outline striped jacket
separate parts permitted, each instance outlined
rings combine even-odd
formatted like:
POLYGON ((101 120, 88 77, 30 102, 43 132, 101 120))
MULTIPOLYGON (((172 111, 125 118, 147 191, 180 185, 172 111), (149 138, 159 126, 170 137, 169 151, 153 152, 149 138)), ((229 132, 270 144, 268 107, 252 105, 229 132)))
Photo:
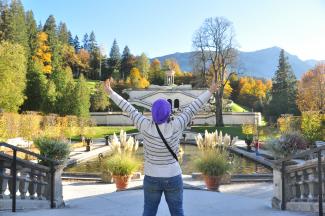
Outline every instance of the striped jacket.
MULTIPOLYGON (((155 124, 152 120, 145 117, 135 108, 128 102, 115 92, 110 93, 110 97, 125 113, 126 111, 136 127, 143 136, 144 152, 144 173, 149 176, 156 177, 172 177, 182 173, 179 163, 176 161, 168 150, 158 134, 155 124)), ((192 117, 198 112, 203 105, 207 103, 211 95, 210 91, 206 91, 193 101, 177 116, 172 120, 166 123, 159 124, 160 129, 167 142, 176 155, 178 154, 180 141, 182 137, 182 133, 186 127, 190 122, 192 117)))

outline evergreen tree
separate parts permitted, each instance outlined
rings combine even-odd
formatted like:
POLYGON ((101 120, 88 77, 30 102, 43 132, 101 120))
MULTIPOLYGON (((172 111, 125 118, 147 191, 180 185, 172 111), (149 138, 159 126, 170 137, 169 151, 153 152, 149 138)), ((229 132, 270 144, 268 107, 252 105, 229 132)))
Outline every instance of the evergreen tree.
POLYGON ((58 41, 57 33, 57 28, 55 19, 53 15, 50 15, 47 19, 42 30, 48 34, 48 42, 51 47, 53 47, 57 45, 58 41))
POLYGON ((46 91, 45 90, 47 81, 46 82, 46 77, 42 70, 41 66, 37 63, 36 62, 34 63, 30 63, 28 67, 28 70, 26 76, 27 80, 25 93, 26 99, 23 106, 22 110, 28 110, 39 111, 41 108, 42 103, 43 99, 42 90, 46 91))
POLYGON ((63 44, 69 44, 69 40, 70 38, 68 37, 72 35, 69 35, 68 29, 65 23, 64 22, 60 22, 59 26, 58 27, 58 37, 59 41, 63 44))
POLYGON ((297 114, 298 111, 296 103, 297 86, 297 82, 296 78, 288 61, 287 57, 285 56, 283 48, 280 53, 279 60, 278 68, 272 80, 271 100, 269 105, 268 112, 270 116, 278 117, 282 114, 297 114))
POLYGON ((141 75, 145 78, 148 79, 148 77, 150 66, 150 62, 148 58, 145 54, 146 53, 142 53, 141 55, 137 57, 136 62, 136 66, 140 71, 141 75))
POLYGON ((56 97, 56 88, 54 82, 51 80, 47 80, 47 81, 43 87, 42 85, 41 98, 42 98, 41 105, 41 111, 47 114, 50 113, 55 113, 56 97))
POLYGON ((28 48, 28 41, 26 25, 25 20, 25 12, 22 4, 20 0, 13 0, 11 1, 10 10, 10 20, 9 24, 10 32, 8 36, 10 41, 20 44, 25 48, 28 48))
POLYGON ((6 40, 8 38, 6 38, 8 34, 9 26, 8 28, 9 11, 9 7, 7 3, 1 0, 0 3, 0 41, 6 40))
POLYGON ((73 45, 75 49, 75 52, 78 53, 79 53, 79 52, 81 48, 78 36, 76 35, 73 41, 73 45))
POLYGON ((65 115, 72 114, 72 110, 73 106, 71 100, 73 92, 74 80, 73 82, 72 72, 70 68, 71 67, 67 67, 63 70, 57 71, 57 72, 53 74, 52 79, 55 85, 56 92, 55 109, 56 113, 60 114, 61 115, 65 115))
POLYGON ((87 117, 89 116, 90 100, 90 92, 87 86, 87 84, 85 79, 83 75, 80 75, 73 92, 74 98, 73 102, 74 102, 73 106, 73 110, 72 114, 76 115, 80 117, 87 117))
POLYGON ((83 44, 82 48, 83 46, 83 50, 84 49, 88 51, 89 51, 89 37, 87 33, 86 33, 83 38, 83 42, 82 40, 83 44))
POLYGON ((21 45, 17 44, 13 44, 9 42, 2 42, 0 45, 0 84, 1 88, 0 93, 0 109, 3 109, 8 112, 17 112, 19 108, 23 103, 25 98, 24 92, 26 85, 26 58, 25 49, 21 45))
POLYGON ((74 40, 72 36, 72 34, 69 30, 68 32, 68 39, 69 37, 68 41, 69 45, 74 47, 74 40))
POLYGON ((26 77, 27 79, 25 95, 26 95, 26 99, 22 108, 22 110, 32 110, 36 111, 40 110, 42 98, 41 91, 44 86, 46 82, 46 78, 42 70, 43 68, 40 63, 35 61, 35 58, 38 47, 38 34, 37 25, 32 11, 26 11, 26 22, 28 38, 29 52, 26 77))
POLYGON ((37 27, 38 32, 43 31, 43 26, 41 21, 39 21, 39 23, 37 27))
POLYGON ((130 52, 130 48, 129 50, 128 46, 125 46, 124 50, 123 51, 121 62, 120 69, 120 75, 121 79, 125 80, 130 74, 131 69, 134 67, 135 63, 135 58, 130 52))
POLYGON ((91 97, 91 110, 94 111, 105 111, 109 105, 109 101, 107 93, 104 89, 103 84, 101 83, 97 83, 95 88, 95 92, 91 97))
POLYGON ((96 40, 95 33, 92 31, 89 37, 88 46, 88 50, 90 53, 96 50, 97 49, 98 49, 97 41, 96 40))
POLYGON ((90 63, 89 61, 90 69, 90 74, 89 78, 94 79, 99 79, 102 77, 99 77, 101 60, 101 55, 100 50, 97 44, 96 38, 94 32, 92 31, 89 37, 88 45, 88 49, 90 54, 90 63))
POLYGON ((121 57, 119 50, 119 48, 116 40, 114 40, 113 44, 110 51, 110 57, 108 61, 109 71, 110 76, 113 76, 114 79, 118 79, 121 78, 119 73, 121 57))
POLYGON ((30 57, 35 55, 37 48, 37 35, 38 33, 36 21, 35 19, 32 11, 27 11, 26 14, 26 22, 28 41, 29 51, 29 55, 28 60, 29 58, 29 65, 31 60, 31 58, 30 57))

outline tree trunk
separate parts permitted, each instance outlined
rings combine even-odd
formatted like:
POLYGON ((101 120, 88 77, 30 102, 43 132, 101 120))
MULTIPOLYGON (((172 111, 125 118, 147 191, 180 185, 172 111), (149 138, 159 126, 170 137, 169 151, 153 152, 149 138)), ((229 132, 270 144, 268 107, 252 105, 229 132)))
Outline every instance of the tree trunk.
POLYGON ((222 93, 221 95, 219 91, 216 93, 215 94, 215 101, 216 101, 215 105, 216 107, 215 112, 216 122, 216 126, 224 126, 223 120, 222 109, 223 111, 222 102, 222 93))

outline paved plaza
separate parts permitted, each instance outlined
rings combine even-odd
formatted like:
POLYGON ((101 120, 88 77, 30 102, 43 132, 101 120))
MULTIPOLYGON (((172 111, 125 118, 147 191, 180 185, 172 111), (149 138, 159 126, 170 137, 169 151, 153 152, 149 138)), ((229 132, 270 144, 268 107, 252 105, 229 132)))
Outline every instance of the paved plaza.
MULTIPOLYGON (((272 196, 272 183, 242 183, 238 184, 225 185, 220 188, 221 193, 202 190, 194 190, 184 189, 184 201, 185 215, 190 216, 208 216, 212 215, 225 216, 310 216, 315 214, 281 211, 272 209, 270 205, 270 200, 272 196)), ((64 196, 66 203, 66 207, 61 209, 52 209, 36 210, 16 213, 6 212, 0 212, 0 216, 37 216, 35 215, 46 216, 140 216, 142 212, 143 202, 143 192, 141 189, 133 190, 129 190, 121 192, 115 192, 115 184, 106 184, 86 182, 64 182, 64 196)), ((170 215, 163 196, 158 212, 157 216, 166 216, 170 215)), ((131 182, 130 187, 134 187, 141 186, 141 180, 131 182)))

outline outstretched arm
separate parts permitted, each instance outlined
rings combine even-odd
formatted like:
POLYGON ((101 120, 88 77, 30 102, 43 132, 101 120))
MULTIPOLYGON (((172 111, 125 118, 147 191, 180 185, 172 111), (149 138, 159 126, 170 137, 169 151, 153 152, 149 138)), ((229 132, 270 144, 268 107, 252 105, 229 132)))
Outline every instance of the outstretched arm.
POLYGON ((127 101, 118 94, 115 92, 113 90, 110 85, 110 81, 111 80, 107 79, 104 86, 105 90, 110 96, 110 97, 116 105, 120 107, 123 111, 128 113, 131 119, 136 127, 139 131, 143 130, 148 126, 150 121, 145 117, 134 107, 127 101))
POLYGON ((175 118, 174 123, 176 124, 176 128, 183 130, 185 129, 188 124, 191 120, 194 115, 207 103, 211 96, 211 95, 217 91, 218 87, 216 84, 214 78, 212 82, 210 89, 200 95, 195 100, 190 103, 190 105, 185 108, 182 113, 175 118))

